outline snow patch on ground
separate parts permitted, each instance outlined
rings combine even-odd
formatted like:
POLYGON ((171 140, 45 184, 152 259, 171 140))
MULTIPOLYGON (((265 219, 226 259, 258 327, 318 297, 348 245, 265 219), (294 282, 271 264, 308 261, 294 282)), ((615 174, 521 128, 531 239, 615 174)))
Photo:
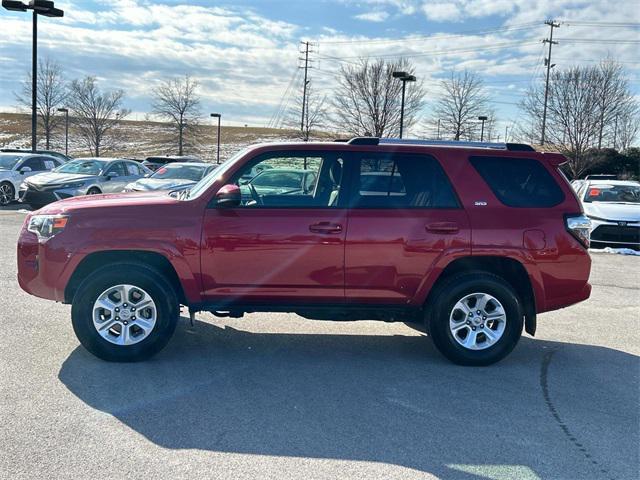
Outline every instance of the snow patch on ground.
POLYGON ((640 252, 632 249, 626 248, 615 248, 607 247, 603 249, 589 249, 589 253, 603 253, 618 254, 625 255, 640 256, 640 252))

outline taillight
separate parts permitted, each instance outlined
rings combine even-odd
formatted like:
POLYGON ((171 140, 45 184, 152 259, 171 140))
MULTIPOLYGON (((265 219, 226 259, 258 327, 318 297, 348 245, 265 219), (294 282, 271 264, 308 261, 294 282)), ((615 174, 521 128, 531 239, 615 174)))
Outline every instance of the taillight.
POLYGON ((590 243, 591 221, 583 213, 578 215, 565 216, 566 229, 586 248, 589 248, 590 243))

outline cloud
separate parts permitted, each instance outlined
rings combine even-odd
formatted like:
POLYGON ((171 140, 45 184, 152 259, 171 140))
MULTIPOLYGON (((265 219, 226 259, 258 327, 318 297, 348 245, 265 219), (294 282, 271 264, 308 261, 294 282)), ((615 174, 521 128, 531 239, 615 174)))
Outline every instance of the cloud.
POLYGON ((368 12, 360 14, 354 16, 354 18, 365 21, 374 22, 383 22, 389 17, 389 13, 383 10, 379 10, 381 11, 376 11, 368 12))
POLYGON ((430 20, 438 22, 449 21, 460 21, 462 18, 461 10, 457 4, 452 2, 444 2, 432 3, 430 2, 423 5, 422 9, 426 17, 430 20))

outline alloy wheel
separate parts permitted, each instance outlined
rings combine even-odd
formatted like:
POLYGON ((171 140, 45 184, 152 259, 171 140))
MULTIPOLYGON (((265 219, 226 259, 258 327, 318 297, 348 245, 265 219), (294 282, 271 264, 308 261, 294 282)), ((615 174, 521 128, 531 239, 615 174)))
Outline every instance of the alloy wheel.
POLYGON ((135 344, 147 338, 154 328, 157 320, 157 310, 154 300, 146 291, 139 287, 126 284, 122 284, 108 288, 98 296, 93 307, 93 324, 96 330, 103 338, 111 343, 122 346, 135 344))
POLYGON ((457 343, 468 350, 483 350, 492 346, 500 340, 504 333, 507 319, 505 310, 501 303, 492 295, 485 293, 472 293, 460 299, 454 306, 450 314, 449 323, 450 332, 457 343))

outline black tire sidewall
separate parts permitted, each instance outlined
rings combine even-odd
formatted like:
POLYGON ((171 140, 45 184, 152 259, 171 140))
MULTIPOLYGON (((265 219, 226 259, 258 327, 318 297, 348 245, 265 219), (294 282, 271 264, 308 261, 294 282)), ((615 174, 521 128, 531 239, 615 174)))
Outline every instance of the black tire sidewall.
POLYGON ((179 307, 176 294, 169 282, 159 273, 151 269, 136 265, 120 264, 102 268, 94 273, 82 283, 74 297, 72 304, 72 321, 74 332, 84 347, 99 358, 109 361, 126 362, 141 361, 149 358, 161 350, 169 341, 176 327, 179 314, 179 307), (146 339, 134 344, 125 346, 115 345, 102 338, 94 327, 92 311, 95 299, 107 289, 118 284, 128 284, 136 286, 144 290, 152 297, 157 309, 157 319, 153 330, 146 339))
POLYGON ((86 195, 96 195, 101 194, 101 191, 96 187, 92 187, 88 189, 86 195))
POLYGON ((450 360, 461 365, 482 366, 492 364, 502 359, 510 353, 518 342, 521 336, 523 325, 523 310, 517 295, 507 282, 496 276, 483 274, 471 274, 458 277, 445 285, 438 292, 433 313, 430 317, 429 329, 434 342, 439 351, 450 360), (504 333, 497 343, 484 350, 469 350, 462 346, 454 339, 449 327, 449 318, 454 305, 465 296, 473 293, 486 293, 496 298, 502 305, 505 310, 507 319, 504 333))

